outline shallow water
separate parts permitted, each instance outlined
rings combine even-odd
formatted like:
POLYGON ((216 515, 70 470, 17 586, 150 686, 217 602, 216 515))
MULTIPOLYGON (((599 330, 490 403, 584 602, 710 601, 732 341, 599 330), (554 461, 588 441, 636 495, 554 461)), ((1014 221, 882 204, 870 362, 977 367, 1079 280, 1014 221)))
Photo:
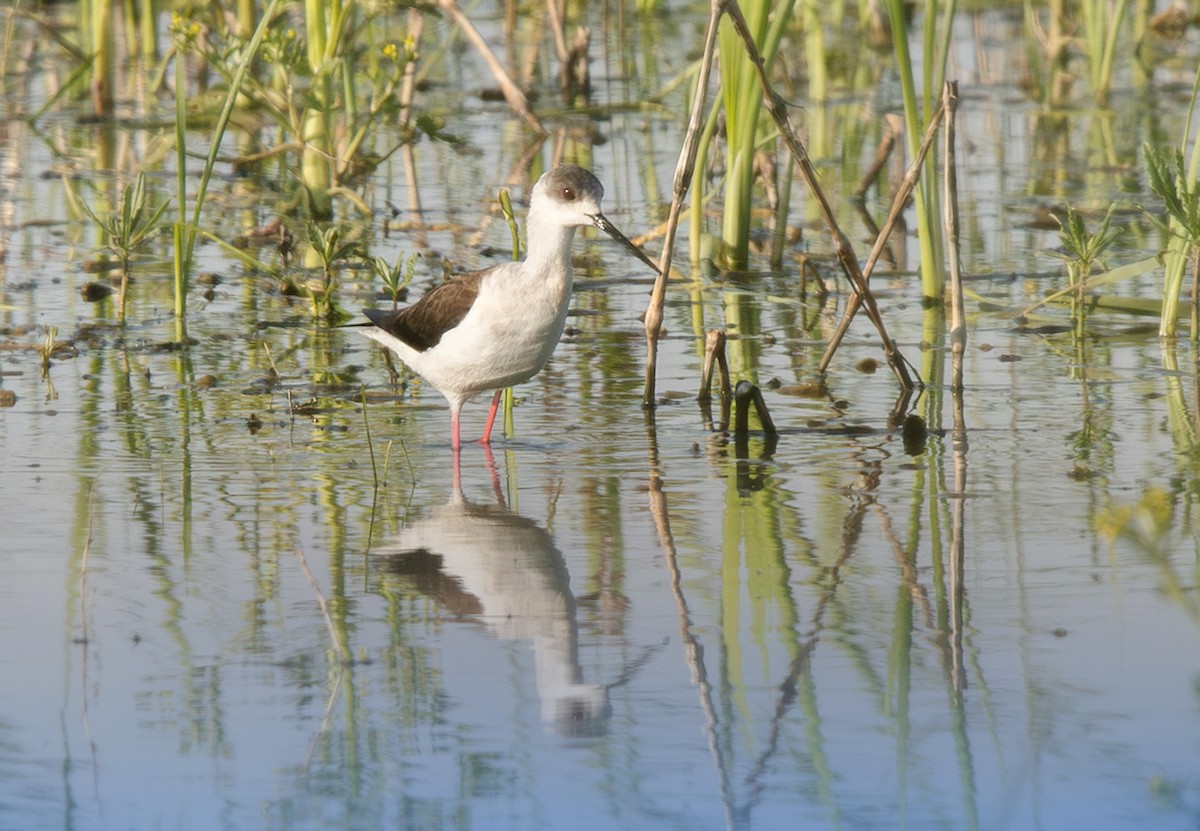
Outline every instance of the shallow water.
MULTIPOLYGON (((124 344, 107 309, 78 299, 93 229, 72 218, 45 139, 9 122, 9 252, 0 286, 3 385, 17 400, 0 412, 0 570, 0 826, 18 828, 782 828, 1192 828, 1200 811, 1196 567, 1196 356, 1185 343, 1165 348, 1135 320, 1097 315, 1083 343, 982 310, 984 301, 1014 309, 1058 283, 1057 262, 1040 254, 1058 235, 1026 226, 1037 197, 1036 109, 1004 87, 971 99, 972 142, 960 181, 967 199, 972 328, 964 365, 966 442, 955 444, 941 335, 932 337, 915 282, 904 275, 876 281, 894 337, 931 386, 911 407, 931 429, 914 453, 890 418, 897 387, 888 371, 860 372, 859 359, 880 357, 874 332, 858 323, 833 364, 826 397, 800 396, 845 300, 796 302, 792 274, 678 283, 670 289, 655 412, 640 409, 646 279, 615 245, 588 239, 568 335, 546 371, 516 391, 515 430, 492 448, 464 447, 461 497, 453 490, 447 409, 433 390, 394 386, 378 349, 352 330, 312 327, 305 301, 286 298, 210 246, 200 256, 220 278, 211 299, 190 300, 188 349, 173 350, 168 280, 151 265, 135 286, 124 344), (729 326, 733 372, 760 384, 781 434, 773 451, 758 431, 740 451, 696 403, 704 327, 729 326), (1169 505, 1161 533, 1110 538, 1101 529, 1132 505, 1169 505), (35 347, 50 324, 75 343, 42 377, 35 347)), ((435 144, 420 153, 430 223, 457 217, 470 229, 432 231, 429 250, 469 267, 502 258, 508 230, 482 217, 510 155, 483 140, 500 109, 463 116, 480 156, 460 157, 435 144)), ((653 225, 649 191, 669 187, 677 129, 637 113, 617 113, 591 162, 607 184, 606 213, 631 235, 653 225)), ((229 179, 217 190, 213 224, 231 234, 268 213, 253 187, 229 179)), ((393 258, 416 248, 412 234, 371 222, 373 251, 393 258)), ((382 169, 374 198, 402 202, 399 170, 382 169)), ((345 276, 349 303, 378 303, 361 275, 345 276)), ((51 125, 81 145, 96 134, 64 120, 51 125)), ((1071 198, 1087 198, 1106 180, 1089 170, 1071 198)), ((464 435, 479 432, 485 401, 467 408, 464 435)), ((437 279, 436 255, 426 257, 417 284, 437 279)))

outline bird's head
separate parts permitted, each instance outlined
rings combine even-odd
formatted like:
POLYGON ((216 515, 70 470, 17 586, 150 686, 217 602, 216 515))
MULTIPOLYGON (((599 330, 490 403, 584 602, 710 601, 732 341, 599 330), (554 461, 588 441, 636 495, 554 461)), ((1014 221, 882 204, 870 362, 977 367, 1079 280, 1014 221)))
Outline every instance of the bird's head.
POLYGON ((657 265, 651 260, 602 214, 600 205, 604 194, 603 186, 596 176, 584 168, 574 165, 562 165, 544 174, 534 186, 531 198, 531 215, 537 214, 542 222, 547 222, 565 227, 591 226, 600 229, 627 248, 641 260, 657 272, 657 265))

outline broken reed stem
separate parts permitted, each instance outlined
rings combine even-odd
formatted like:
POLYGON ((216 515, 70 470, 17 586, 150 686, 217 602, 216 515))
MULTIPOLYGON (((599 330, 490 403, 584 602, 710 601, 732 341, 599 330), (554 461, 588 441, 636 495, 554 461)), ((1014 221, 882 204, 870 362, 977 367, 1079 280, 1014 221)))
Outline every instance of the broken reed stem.
POLYGON ((962 386, 962 363, 966 346, 966 324, 961 271, 959 259, 959 219, 957 197, 955 142, 956 112, 958 96, 957 82, 945 82, 942 99, 945 116, 945 141, 943 178, 944 196, 944 222, 949 261, 951 305, 950 328, 950 340, 952 359, 952 390, 961 394, 962 386))
POLYGON ((698 397, 701 403, 708 403, 711 399, 711 383, 714 364, 718 366, 720 371, 720 392, 723 399, 731 395, 732 389, 730 375, 725 350, 725 345, 727 337, 723 330, 715 329, 706 333, 705 357, 703 365, 701 382, 698 397))
POLYGON ((677 227, 694 169, 701 133, 701 127, 717 39, 718 24, 724 11, 725 0, 710 0, 710 16, 691 114, 675 172, 673 198, 667 222, 658 274, 644 318, 647 347, 644 389, 642 403, 644 408, 654 407, 658 340, 662 326, 666 284, 670 271, 672 254, 677 227))
POLYGON ((945 82, 942 99, 945 113, 945 141, 943 187, 944 223, 948 250, 951 302, 950 332, 952 371, 951 391, 953 418, 952 445, 955 491, 952 507, 952 524, 950 555, 951 638, 952 674, 955 690, 963 690, 967 684, 963 660, 965 573, 965 542, 968 438, 965 421, 962 369, 966 345, 966 323, 959 254, 959 222, 956 175, 956 114, 958 95, 957 82, 945 82))
POLYGON ((850 242, 836 221, 828 201, 820 187, 815 170, 804 146, 790 123, 783 99, 774 91, 767 77, 763 59, 755 44, 737 0, 713 0, 724 7, 756 70, 767 108, 779 129, 782 137, 798 163, 803 177, 821 212, 834 245, 836 258, 880 336, 885 357, 902 388, 908 390, 916 386, 909 372, 909 364, 899 352, 888 334, 878 307, 860 268, 850 242))
MULTIPOLYGON (((863 279, 869 279, 878 260, 885 248, 887 242, 916 185, 929 150, 937 135, 937 129, 944 115, 944 101, 940 100, 929 121, 916 157, 912 162, 895 194, 888 216, 878 233, 872 249, 862 269, 863 279)), ((817 369, 818 374, 825 373, 853 318, 863 303, 857 292, 850 299, 839 325, 831 337, 817 369)))

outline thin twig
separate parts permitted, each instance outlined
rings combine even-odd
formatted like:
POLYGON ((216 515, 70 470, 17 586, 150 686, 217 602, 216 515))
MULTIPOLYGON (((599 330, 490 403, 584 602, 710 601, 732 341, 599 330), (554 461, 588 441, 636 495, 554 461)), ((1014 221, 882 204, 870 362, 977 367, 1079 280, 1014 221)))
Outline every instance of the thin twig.
MULTIPOLYGON (((930 119, 917 154, 896 192, 887 218, 878 233, 872 249, 862 269, 863 279, 869 279, 886 246, 887 242, 917 183, 928 152, 937 135, 937 129, 944 112, 944 103, 940 100, 930 119)), ((845 335, 853 318, 863 303, 857 292, 850 299, 838 327, 830 338, 817 370, 818 374, 825 372, 845 335)))
POLYGON ((569 51, 566 42, 564 22, 558 6, 557 0, 546 0, 546 7, 549 20, 548 27, 553 35, 552 39, 554 43, 556 55, 563 72, 565 73, 569 55, 569 51))
POLYGON ((964 690, 967 684, 963 652, 965 581, 965 520, 968 445, 963 394, 963 362, 965 354, 967 333, 961 271, 959 259, 959 221, 957 193, 955 139, 958 92, 956 82, 945 82, 942 99, 945 112, 945 144, 943 181, 944 223, 948 248, 951 303, 950 337, 952 370, 951 390, 953 417, 952 448, 955 490, 951 507, 952 522, 949 579, 949 592, 951 611, 949 626, 950 673, 953 689, 957 692, 964 690))

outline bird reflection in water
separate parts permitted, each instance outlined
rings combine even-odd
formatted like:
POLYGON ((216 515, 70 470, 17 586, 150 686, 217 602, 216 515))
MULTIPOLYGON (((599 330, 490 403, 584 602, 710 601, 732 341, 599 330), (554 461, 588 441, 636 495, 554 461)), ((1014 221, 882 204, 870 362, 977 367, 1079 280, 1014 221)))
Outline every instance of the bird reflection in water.
POLYGON ((603 732, 610 710, 606 686, 583 683, 579 660, 576 606, 565 561, 549 533, 533 521, 509 510, 501 500, 496 482, 498 505, 471 504, 456 485, 451 501, 429 511, 425 517, 407 526, 384 552, 387 572, 437 601, 455 616, 480 622, 498 639, 531 641, 543 721, 562 732, 576 736, 603 732))

